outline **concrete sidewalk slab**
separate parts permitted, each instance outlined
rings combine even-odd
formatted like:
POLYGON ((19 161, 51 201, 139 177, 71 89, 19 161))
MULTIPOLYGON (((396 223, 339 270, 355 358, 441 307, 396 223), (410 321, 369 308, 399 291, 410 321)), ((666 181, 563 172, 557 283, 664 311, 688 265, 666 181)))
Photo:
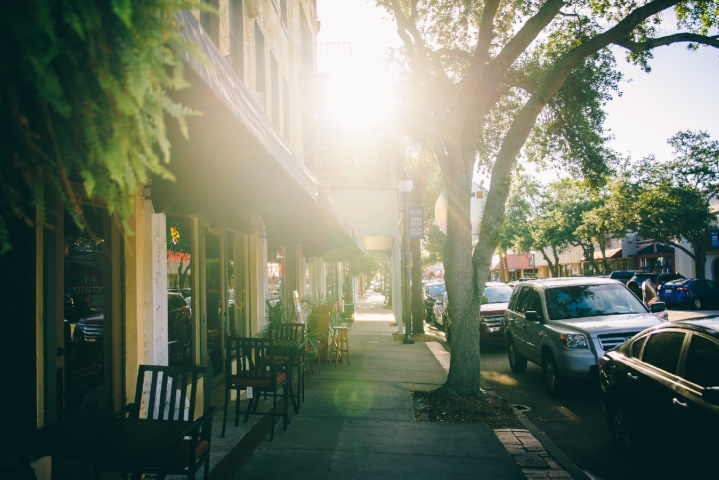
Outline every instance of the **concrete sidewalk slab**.
POLYGON ((445 382, 447 374, 425 344, 404 345, 393 340, 391 334, 397 330, 381 319, 393 318, 382 307, 380 296, 374 295, 358 306, 355 320, 350 331, 350 345, 352 364, 326 365, 306 385, 306 400, 287 431, 276 430, 274 443, 265 439, 232 478, 237 480, 251 478, 274 479, 303 478, 321 479, 400 478, 429 478, 436 479, 477 478, 522 479, 523 474, 492 430, 486 425, 415 422, 410 395, 410 389, 432 390, 445 382))

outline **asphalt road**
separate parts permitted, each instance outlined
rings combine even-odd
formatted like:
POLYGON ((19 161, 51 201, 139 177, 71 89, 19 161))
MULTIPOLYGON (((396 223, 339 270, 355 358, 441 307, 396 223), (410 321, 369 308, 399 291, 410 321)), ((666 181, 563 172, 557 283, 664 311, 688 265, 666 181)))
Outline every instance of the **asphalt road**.
MULTIPOLYGON (((508 363, 505 346, 482 344, 482 377, 504 398, 512 404, 528 408, 524 412, 557 446, 591 477, 602 479, 670 478, 676 475, 676 471, 671 472, 665 468, 652 468, 651 474, 646 470, 647 464, 658 465, 655 458, 641 466, 629 466, 621 459, 615 447, 600 406, 598 385, 589 382, 575 383, 571 393, 560 399, 554 399, 547 392, 541 367, 530 362, 526 372, 520 375, 512 373, 508 363)), ((670 310, 669 317, 671 321, 719 314, 719 311, 688 311, 670 310)), ((672 449, 668 448, 666 452, 656 452, 666 458, 672 449)), ((680 461, 671 461, 670 466, 679 466, 680 461)))

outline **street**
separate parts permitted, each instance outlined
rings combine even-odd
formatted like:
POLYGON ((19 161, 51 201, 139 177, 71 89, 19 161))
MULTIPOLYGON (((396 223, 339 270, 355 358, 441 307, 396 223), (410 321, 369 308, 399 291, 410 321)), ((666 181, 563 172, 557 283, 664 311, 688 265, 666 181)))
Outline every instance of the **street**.
MULTIPOLYGON (((529 408, 523 412, 540 429, 568 456, 589 475, 603 480, 616 479, 645 478, 648 472, 634 470, 620 458, 605 420, 600 404, 598 388, 593 382, 578 382, 567 396, 558 400, 547 394, 542 368, 530 362, 526 372, 520 375, 512 373, 507 358, 506 346, 501 345, 482 344, 482 377, 491 387, 511 404, 529 408)), ((713 310, 694 311, 670 310, 670 321, 717 315, 719 311, 713 310)), ((651 473, 655 477, 670 478, 676 473, 665 469, 651 473)), ((675 460, 672 466, 679 467, 679 462, 675 460)))

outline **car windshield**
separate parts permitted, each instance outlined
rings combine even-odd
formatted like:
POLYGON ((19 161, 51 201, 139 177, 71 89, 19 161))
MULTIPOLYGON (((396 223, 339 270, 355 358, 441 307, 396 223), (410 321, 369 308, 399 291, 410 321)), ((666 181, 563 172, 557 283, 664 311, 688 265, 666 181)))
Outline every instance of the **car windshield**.
POLYGON ((547 289, 546 294, 546 302, 549 317, 554 320, 558 320, 605 315, 615 315, 637 313, 646 313, 646 309, 640 301, 625 287, 619 284, 602 284, 600 285, 587 285, 571 286, 547 289))
POLYGON ((498 286, 494 287, 486 287, 482 299, 482 304, 495 303, 508 303, 510 297, 513 291, 512 287, 506 286, 498 286))
POLYGON ((431 285, 427 287, 428 289, 428 294, 432 296, 437 295, 439 295, 445 293, 446 289, 445 285, 443 284, 439 284, 435 285, 431 285))

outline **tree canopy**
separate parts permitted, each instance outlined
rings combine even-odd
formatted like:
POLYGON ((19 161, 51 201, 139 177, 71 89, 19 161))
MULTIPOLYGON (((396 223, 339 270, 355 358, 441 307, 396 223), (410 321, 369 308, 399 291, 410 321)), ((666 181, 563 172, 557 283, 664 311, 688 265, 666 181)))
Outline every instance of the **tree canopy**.
POLYGON ((178 119, 183 133, 187 135, 184 116, 196 113, 171 100, 167 92, 187 87, 180 54, 193 48, 181 39, 175 17, 176 12, 198 6, 194 2, 183 0, 147 0, 142 2, 85 0, 54 1, 50 0, 29 0, 20 2, 3 2, 0 6, 0 136, 3 147, 0 153, 0 252, 11 249, 5 220, 10 216, 18 216, 31 226, 43 216, 46 194, 59 196, 66 209, 79 225, 85 227, 81 206, 73 190, 72 181, 81 183, 87 196, 102 198, 111 213, 117 212, 123 222, 131 212, 131 201, 137 190, 153 174, 166 178, 173 177, 164 165, 169 162, 171 149, 166 134, 165 115, 178 119))
POLYGON ((627 59, 648 70, 653 48, 683 42, 693 49, 701 45, 719 47, 719 38, 712 33, 719 22, 719 3, 715 0, 663 0, 635 1, 613 0, 545 1, 453 0, 376 0, 393 15, 404 48, 398 53, 405 66, 406 91, 412 93, 412 101, 406 105, 406 113, 432 142, 448 191, 449 215, 444 259, 447 289, 453 308, 452 358, 447 382, 439 393, 479 395, 479 334, 476 320, 483 290, 502 227, 515 163, 520 156, 557 165, 592 184, 601 184, 608 175, 604 105, 616 90, 620 80, 612 45, 627 50, 627 59), (469 200, 473 173, 477 163, 492 173, 479 242, 472 247, 469 200), (678 20, 678 33, 661 36, 662 13, 673 9, 678 20))

